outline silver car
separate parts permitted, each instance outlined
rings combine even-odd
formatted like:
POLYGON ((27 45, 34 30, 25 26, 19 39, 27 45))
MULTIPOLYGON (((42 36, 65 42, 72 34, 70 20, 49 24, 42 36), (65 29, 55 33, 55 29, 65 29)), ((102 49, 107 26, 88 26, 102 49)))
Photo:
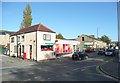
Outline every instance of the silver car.
POLYGON ((105 52, 105 56, 115 56, 115 50, 111 49, 107 49, 105 52))

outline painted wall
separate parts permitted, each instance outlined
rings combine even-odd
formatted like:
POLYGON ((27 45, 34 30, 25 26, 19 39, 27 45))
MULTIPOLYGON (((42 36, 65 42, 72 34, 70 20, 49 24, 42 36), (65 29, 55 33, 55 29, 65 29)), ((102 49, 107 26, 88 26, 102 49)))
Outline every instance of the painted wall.
POLYGON ((0 44, 3 45, 7 46, 8 43, 9 45, 9 40, 10 42, 9 37, 11 35, 7 34, 5 35, 0 35, 0 44))
MULTIPOLYGON (((18 41, 18 53, 19 55, 20 53, 20 51, 19 50, 21 45, 21 54, 23 57, 22 49, 22 45, 24 45, 24 52, 25 52, 27 56, 25 57, 28 59, 30 59, 30 45, 32 45, 32 52, 31 59, 37 60, 36 59, 36 32, 30 32, 32 33, 27 33, 18 35, 16 36, 20 37, 20 41, 18 41), (24 36, 24 41, 22 41, 22 36, 24 36)), ((14 37, 14 43, 11 43, 10 41, 10 55, 11 57, 14 53, 16 57, 17 55, 17 53, 13 52, 15 51, 14 45, 15 47, 17 44, 17 37, 15 36, 11 36, 10 39, 11 42, 11 38, 14 37)))
MULTIPOLYGON (((54 58, 57 56, 54 55, 54 51, 55 50, 52 51, 41 51, 41 45, 46 45, 53 44, 54 45, 56 37, 56 33, 45 32, 37 31, 37 59, 38 61, 41 60, 54 58), (47 34, 51 35, 51 40, 49 41, 43 39, 43 34, 47 34)), ((54 49, 54 46, 53 48, 54 49)))
POLYGON ((56 47, 56 51, 55 49, 56 54, 65 53, 69 53, 73 52, 77 50, 77 46, 81 43, 80 42, 73 40, 68 40, 56 39, 55 45, 56 47))
POLYGON ((88 37, 87 36, 83 34, 84 35, 82 35, 75 39, 78 41, 80 41, 79 49, 80 48, 82 50, 86 49, 82 46, 86 43, 92 47, 90 48, 101 48, 106 47, 106 43, 105 42, 96 40, 92 38, 88 37), (84 37, 84 41, 82 41, 82 37, 84 37))

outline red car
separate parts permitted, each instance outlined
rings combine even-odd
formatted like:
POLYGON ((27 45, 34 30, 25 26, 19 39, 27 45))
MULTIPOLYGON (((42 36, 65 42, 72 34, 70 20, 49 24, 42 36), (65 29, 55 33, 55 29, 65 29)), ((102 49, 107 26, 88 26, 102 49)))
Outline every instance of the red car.
POLYGON ((90 53, 94 52, 94 50, 92 49, 86 49, 85 52, 90 53))

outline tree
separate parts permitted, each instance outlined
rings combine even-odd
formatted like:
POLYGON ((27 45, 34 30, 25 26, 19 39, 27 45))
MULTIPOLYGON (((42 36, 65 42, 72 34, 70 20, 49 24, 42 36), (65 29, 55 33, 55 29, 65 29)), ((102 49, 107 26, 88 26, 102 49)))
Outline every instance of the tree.
POLYGON ((32 12, 31 8, 29 4, 27 4, 26 8, 23 12, 23 21, 21 23, 20 29, 31 26, 32 22, 32 18, 31 14, 32 12))
POLYGON ((101 37, 101 40, 107 43, 107 45, 110 44, 111 41, 108 36, 104 35, 101 37))
POLYGON ((57 36, 56 34, 56 38, 59 39, 64 39, 61 33, 60 32, 57 36))

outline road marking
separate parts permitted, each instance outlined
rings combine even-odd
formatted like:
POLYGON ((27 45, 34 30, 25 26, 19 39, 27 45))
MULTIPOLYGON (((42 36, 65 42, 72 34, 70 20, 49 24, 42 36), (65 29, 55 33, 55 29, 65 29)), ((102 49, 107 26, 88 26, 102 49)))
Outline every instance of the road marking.
POLYGON ((32 71, 31 73, 27 73, 33 75, 34 73, 32 71))
POLYGON ((101 61, 105 61, 103 59, 99 59, 93 58, 89 58, 86 60, 94 60, 101 61))
POLYGON ((28 80, 24 80, 26 81, 30 81, 32 79, 26 79, 28 80))
POLYGON ((81 71, 83 71, 87 69, 88 68, 96 66, 97 65, 94 65, 90 66, 82 67, 81 71))
POLYGON ((36 76, 35 78, 34 76, 35 79, 40 78, 36 76))
POLYGON ((106 77, 111 79, 115 81, 119 81, 119 80, 108 75, 107 75, 104 73, 99 69, 100 65, 96 67, 96 70, 101 74, 106 77))
POLYGON ((72 70, 74 71, 79 70, 81 68, 76 68, 74 69, 72 70))
POLYGON ((86 69, 81 69, 81 71, 84 71, 86 69))
POLYGON ((46 79, 50 79, 52 78, 48 78, 46 79))
POLYGON ((87 66, 81 68, 85 68, 84 69, 96 66, 97 65, 90 65, 92 66, 87 66))

